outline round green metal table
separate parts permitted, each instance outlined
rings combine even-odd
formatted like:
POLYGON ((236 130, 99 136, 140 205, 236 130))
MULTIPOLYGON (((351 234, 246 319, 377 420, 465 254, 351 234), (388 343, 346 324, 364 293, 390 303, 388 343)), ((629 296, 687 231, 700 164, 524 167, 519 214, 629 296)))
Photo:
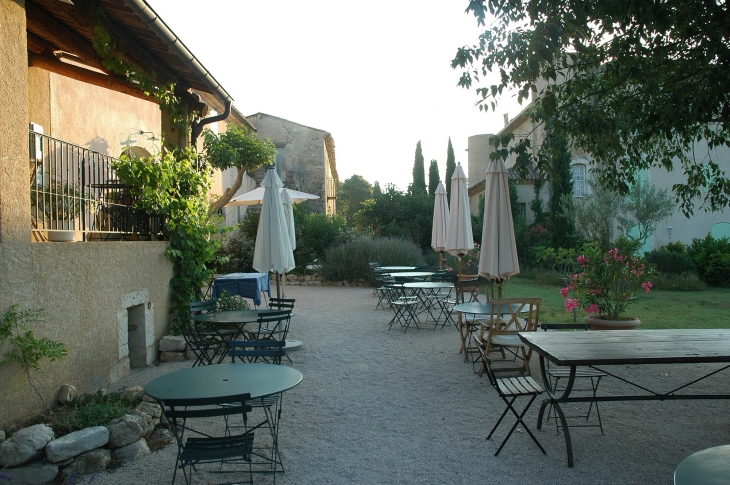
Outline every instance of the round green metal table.
POLYGON ((730 445, 723 445, 702 450, 694 453, 683 460, 677 467, 674 474, 674 485, 730 485, 730 445))
POLYGON ((146 385, 145 392, 151 397, 162 402, 168 399, 195 399, 215 397, 230 397, 242 394, 249 393, 252 399, 259 398, 283 392, 296 386, 302 381, 302 374, 297 370, 287 366, 259 363, 236 363, 201 366, 179 370, 154 379, 146 385))

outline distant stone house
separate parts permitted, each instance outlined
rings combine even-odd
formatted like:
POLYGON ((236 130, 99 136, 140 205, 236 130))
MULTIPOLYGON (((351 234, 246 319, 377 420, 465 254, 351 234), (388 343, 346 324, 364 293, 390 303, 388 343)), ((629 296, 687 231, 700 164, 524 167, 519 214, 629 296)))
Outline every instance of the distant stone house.
MULTIPOLYGON (((189 141, 184 132, 172 130, 169 118, 149 96, 124 79, 108 72, 91 44, 95 26, 102 24, 128 61, 167 80, 177 79, 177 95, 206 115, 215 111, 226 115, 233 99, 205 68, 175 36, 143 0, 75 0, 71 3, 54 0, 0 0, 0 99, 0 163, 0 313, 16 303, 23 309, 45 308, 46 321, 33 328, 37 336, 64 342, 70 352, 67 358, 54 362, 44 361, 33 377, 44 400, 53 403, 61 384, 73 384, 80 392, 101 389, 128 373, 131 367, 150 365, 157 357, 157 341, 168 331, 170 282, 174 269, 164 254, 169 244, 159 237, 159 220, 139 213, 120 202, 123 191, 110 168, 109 160, 127 150, 139 155, 160 150, 160 138, 186 145, 189 141), (79 208, 62 222, 74 224, 70 229, 52 225, 41 208, 46 198, 38 188, 49 177, 76 186, 79 208), (75 242, 47 243, 49 234, 68 231, 75 242), (214 100, 217 107, 209 106, 193 95, 194 91, 214 100)), ((0 429, 43 409, 43 403, 35 394, 18 363, 0 365, 0 429)))
MULTIPOLYGON (((661 222, 644 247, 646 249, 656 249, 670 242, 677 241, 688 244, 695 238, 704 238, 709 232, 715 237, 730 236, 730 219, 726 212, 710 212, 696 211, 690 220, 677 210, 669 218, 661 222)), ((489 143, 490 134, 471 136, 468 141, 468 175, 470 208, 473 215, 478 210, 479 200, 484 193, 485 171, 493 148, 489 143)), ((506 120, 505 127, 495 135, 514 134, 516 139, 531 137, 532 147, 540 147, 546 134, 541 127, 536 127, 527 114, 528 106, 511 120, 506 120)), ((573 196, 577 198, 589 195, 590 191, 587 181, 592 161, 590 156, 581 150, 572 149, 571 171, 573 178, 573 196)), ((534 216, 529 204, 534 198, 534 182, 536 174, 532 172, 526 179, 522 179, 510 169, 510 181, 516 186, 519 206, 529 224, 534 221, 534 216)), ((683 178, 681 171, 668 172, 659 168, 653 168, 641 174, 657 188, 671 190, 672 186, 683 178)), ((717 159, 726 173, 730 173, 730 149, 723 147, 717 149, 720 155, 717 159)), ((545 184, 540 193, 544 208, 548 210, 549 184, 545 184)), ((506 164, 507 168, 511 169, 516 162, 513 154, 506 164)), ((708 148, 697 147, 698 152, 708 148)))
MULTIPOLYGON (((336 214, 336 193, 339 180, 336 168, 335 149, 333 137, 329 132, 307 126, 274 116, 262 113, 257 113, 246 118, 255 125, 259 137, 264 139, 268 138, 276 145, 278 152, 275 164, 277 172, 287 188, 318 195, 320 199, 306 201, 313 210, 331 215, 336 214)), ((263 179, 263 169, 258 171, 256 177, 258 182, 263 179)))

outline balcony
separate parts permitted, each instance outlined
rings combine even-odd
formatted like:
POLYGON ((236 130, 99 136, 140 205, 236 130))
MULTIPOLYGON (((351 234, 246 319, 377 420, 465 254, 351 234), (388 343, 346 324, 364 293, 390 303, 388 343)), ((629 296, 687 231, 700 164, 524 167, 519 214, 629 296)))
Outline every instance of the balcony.
POLYGON ((165 224, 162 216, 149 214, 134 207, 136 199, 130 195, 128 188, 121 183, 111 165, 115 158, 32 131, 29 135, 30 171, 30 191, 31 233, 34 241, 53 241, 74 240, 95 241, 134 240, 155 240, 164 239, 165 224))

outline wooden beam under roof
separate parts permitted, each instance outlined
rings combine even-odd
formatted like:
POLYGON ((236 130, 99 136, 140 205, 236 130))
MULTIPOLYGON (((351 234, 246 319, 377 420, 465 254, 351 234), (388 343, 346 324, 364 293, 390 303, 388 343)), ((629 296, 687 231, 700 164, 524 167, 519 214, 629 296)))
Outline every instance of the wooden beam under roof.
MULTIPOLYGON (((101 87, 125 94, 134 97, 157 103, 153 96, 147 95, 134 84, 128 82, 109 75, 90 70, 84 67, 64 62, 52 55, 45 55, 28 52, 28 63, 30 67, 37 67, 43 69, 83 82, 101 87)), ((188 105, 191 110, 195 110, 202 111, 205 105, 197 100, 189 93, 184 93, 181 97, 188 105)))
POLYGON ((108 72, 104 67, 100 57, 89 42, 61 23, 32 2, 26 2, 26 8, 27 30, 33 34, 43 39, 60 50, 71 53, 79 57, 89 65, 95 68, 108 72))

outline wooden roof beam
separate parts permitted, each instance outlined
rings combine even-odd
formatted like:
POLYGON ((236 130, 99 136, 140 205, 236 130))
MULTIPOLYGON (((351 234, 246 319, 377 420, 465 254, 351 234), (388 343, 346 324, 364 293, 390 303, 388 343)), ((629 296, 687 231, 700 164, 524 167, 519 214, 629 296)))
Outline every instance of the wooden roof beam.
POLYGON ((28 31, 53 45, 59 49, 73 54, 79 57, 89 65, 105 72, 109 72, 103 65, 100 57, 89 42, 61 23, 32 2, 26 2, 27 28, 28 31))

